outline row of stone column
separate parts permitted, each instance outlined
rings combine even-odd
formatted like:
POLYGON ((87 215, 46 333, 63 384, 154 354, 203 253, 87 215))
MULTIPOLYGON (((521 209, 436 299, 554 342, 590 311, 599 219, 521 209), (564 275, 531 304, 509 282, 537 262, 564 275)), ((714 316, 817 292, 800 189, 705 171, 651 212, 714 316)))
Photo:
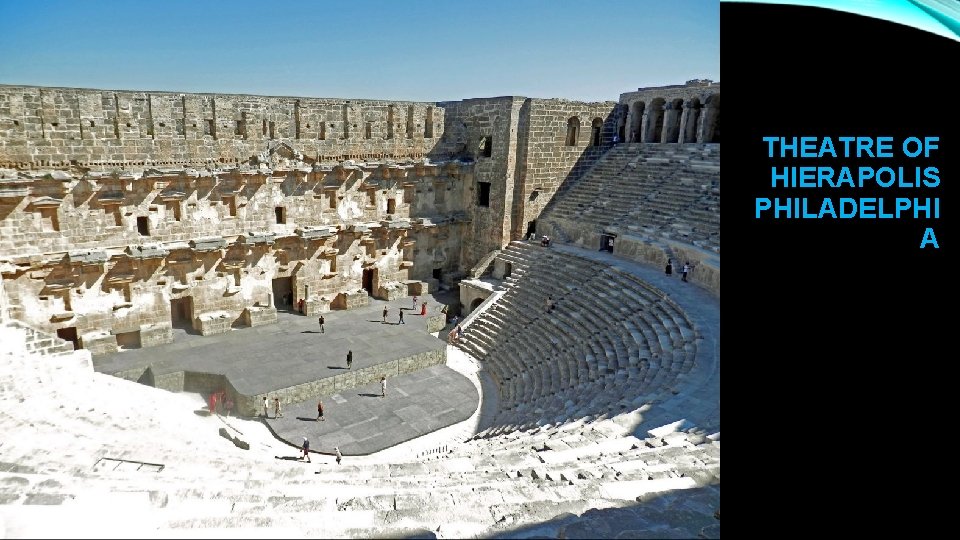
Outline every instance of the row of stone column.
POLYGON ((713 96, 717 99, 710 99, 703 107, 698 102, 690 101, 683 103, 682 108, 675 107, 674 103, 644 105, 641 117, 637 118, 637 107, 633 104, 629 105, 626 123, 628 127, 627 142, 664 143, 712 143, 719 142, 719 96, 713 96))

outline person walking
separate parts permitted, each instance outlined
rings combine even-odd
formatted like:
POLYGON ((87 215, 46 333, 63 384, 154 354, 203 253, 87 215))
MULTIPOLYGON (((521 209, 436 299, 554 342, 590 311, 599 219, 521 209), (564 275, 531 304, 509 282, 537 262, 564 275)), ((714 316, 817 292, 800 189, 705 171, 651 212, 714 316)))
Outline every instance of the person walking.
POLYGON ((385 324, 388 311, 388 307, 385 305, 383 309, 382 316, 383 321, 385 324))
POLYGON ((348 350, 346 361, 347 365, 347 370, 352 369, 353 357, 352 350, 348 350))
POLYGON ((426 315, 427 309, 427 303, 424 301, 421 306, 421 312, 420 314, 421 316, 426 315))
POLYGON ((309 448, 310 444, 308 439, 304 436, 303 438, 302 449, 303 454, 302 459, 306 459, 309 464, 311 461, 309 455, 309 448))
POLYGON ((384 398, 385 396, 386 384, 386 377, 384 374, 381 378, 380 382, 381 388, 381 397, 384 398))
POLYGON ((318 402, 317 408, 318 414, 317 421, 325 421, 323 404, 321 398, 318 402))
POLYGON ((691 268, 690 265, 689 261, 687 261, 682 268, 682 281, 687 282, 688 280, 687 278, 691 268))
POLYGON ((414 295, 413 298, 413 302, 412 309, 415 310, 416 310, 418 302, 418 296, 414 295))
POLYGON ((278 418, 283 416, 281 409, 280 401, 278 397, 274 397, 274 404, 275 418, 278 418))
POLYGON ((324 329, 325 319, 323 315, 320 315, 318 321, 321 333, 324 333, 324 329))
POLYGON ((672 277, 673 267, 671 258, 668 258, 668 260, 665 269, 665 273, 668 277, 672 277))
POLYGON ((399 323, 397 324, 405 324, 404 319, 404 311, 405 310, 401 309, 399 311, 399 323))
POLYGON ((336 458, 336 462, 338 465, 340 464, 342 459, 342 455, 340 450, 338 446, 335 447, 336 458))
POLYGON ((264 396, 262 401, 263 407, 263 416, 264 418, 268 418, 268 400, 267 396, 264 396))

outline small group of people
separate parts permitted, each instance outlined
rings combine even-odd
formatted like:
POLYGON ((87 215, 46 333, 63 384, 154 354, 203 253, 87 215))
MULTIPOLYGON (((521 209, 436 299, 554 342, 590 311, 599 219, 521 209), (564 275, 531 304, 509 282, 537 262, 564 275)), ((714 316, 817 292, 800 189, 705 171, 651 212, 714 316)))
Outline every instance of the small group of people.
MULTIPOLYGON (((274 418, 278 418, 283 417, 280 401, 278 397, 274 397, 273 401, 274 407, 274 418)), ((263 418, 269 418, 268 409, 269 411, 269 401, 267 396, 264 396, 262 401, 263 411, 263 418)))
POLYGON ((225 391, 222 391, 211 394, 208 407, 211 413, 216 414, 224 410, 229 417, 235 403, 231 399, 227 397, 225 391))
MULTIPOLYGON (((688 275, 692 269, 689 260, 682 267, 681 274, 682 272, 682 281, 688 282, 688 275)), ((672 277, 673 273, 673 266, 672 259, 668 258, 665 270, 665 275, 672 277)))
MULTIPOLYGON (((382 312, 382 322, 387 324, 387 317, 389 313, 389 305, 384 305, 382 312)), ((404 318, 404 314, 405 308, 399 308, 399 315, 398 324, 405 324, 404 318)), ((420 303, 421 309, 419 314, 424 317, 427 313, 427 302, 423 301, 421 305, 420 303)), ((417 296, 413 296, 413 308, 415 311, 418 303, 417 296)))
MULTIPOLYGON (((309 463, 313 463, 312 462, 309 455, 310 449, 310 441, 306 436, 302 436, 302 440, 303 440, 301 448, 302 454, 300 458, 305 460, 309 463)), ((336 462, 339 466, 342 460, 342 454, 338 446, 335 446, 334 449, 336 462)))
MULTIPOLYGON (((548 235, 543 235, 540 239, 541 246, 545 247, 549 247, 551 241, 548 235)), ((530 232, 527 236, 527 241, 536 241, 537 237, 536 233, 530 232)))

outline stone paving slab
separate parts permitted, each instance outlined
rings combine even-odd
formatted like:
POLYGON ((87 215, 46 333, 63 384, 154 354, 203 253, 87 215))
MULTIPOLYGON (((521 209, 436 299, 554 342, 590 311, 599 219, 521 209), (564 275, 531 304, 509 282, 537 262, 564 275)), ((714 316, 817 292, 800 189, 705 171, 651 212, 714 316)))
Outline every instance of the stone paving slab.
MULTIPOLYGON (((313 399, 284 405, 282 418, 269 417, 263 420, 279 438, 299 449, 304 435, 311 441, 311 449, 323 453, 333 453, 334 446, 339 446, 343 455, 364 455, 379 451, 467 419, 474 413, 479 405, 479 395, 470 380, 444 365, 436 365, 413 373, 388 378, 386 397, 380 397, 380 383, 367 384, 323 398, 325 420, 317 422, 317 400, 313 399)), ((297 451, 292 447, 290 455, 295 455, 297 451)))
MULTIPOLYGON (((393 301, 371 300, 368 306, 350 310, 325 313, 325 332, 320 334, 317 317, 279 311, 277 324, 235 329, 224 334, 201 336, 182 329, 174 329, 175 341, 169 344, 140 349, 134 349, 93 357, 95 371, 111 374, 150 367, 155 376, 185 371, 226 375, 239 393, 251 396, 344 374, 346 366, 346 353, 353 350, 353 372, 427 351, 443 350, 446 343, 426 333, 427 318, 412 309, 412 298, 407 297, 393 301), (382 310, 386 304, 389 311, 386 323, 382 322, 382 310), (398 324, 398 314, 402 307, 406 324, 398 324)), ((441 305, 433 295, 427 295, 428 316, 438 314, 441 305)))

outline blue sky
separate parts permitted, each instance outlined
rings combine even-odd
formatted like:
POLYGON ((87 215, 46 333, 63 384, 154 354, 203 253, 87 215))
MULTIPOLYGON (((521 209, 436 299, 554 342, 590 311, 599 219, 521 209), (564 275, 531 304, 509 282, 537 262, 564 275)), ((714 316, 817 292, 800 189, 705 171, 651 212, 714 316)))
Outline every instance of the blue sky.
POLYGON ((0 0, 0 20, 6 22, 0 36, 0 83, 94 88, 435 101, 507 95, 566 98, 591 101, 612 100, 638 87, 677 84, 693 78, 720 79, 720 39, 719 0, 598 0, 588 1, 554 0, 411 1, 391 0, 317 1, 220 0, 108 1, 0 0))

